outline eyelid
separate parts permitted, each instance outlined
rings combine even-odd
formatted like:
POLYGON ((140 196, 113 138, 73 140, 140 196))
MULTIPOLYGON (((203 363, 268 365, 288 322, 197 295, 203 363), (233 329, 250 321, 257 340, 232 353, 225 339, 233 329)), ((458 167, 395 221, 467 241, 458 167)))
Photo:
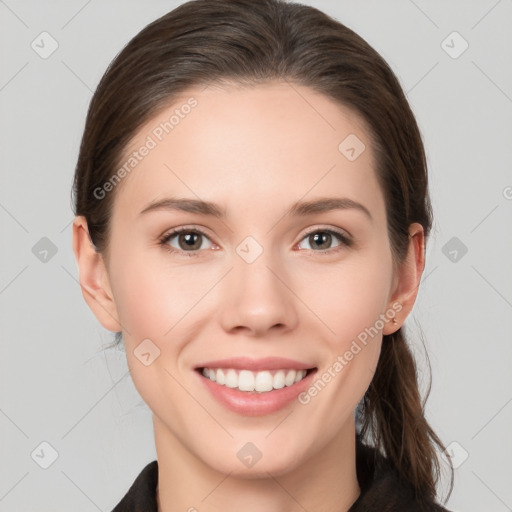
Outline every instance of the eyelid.
POLYGON ((200 233, 205 236, 211 240, 211 236, 208 233, 207 228, 200 225, 183 225, 175 228, 171 228, 167 230, 161 235, 157 238, 160 240, 165 238, 168 236, 173 236, 182 232, 188 232, 192 231, 200 233))
POLYGON ((333 232, 349 240, 352 240, 352 235, 347 231, 343 229, 329 226, 322 226, 317 225, 307 229, 305 233, 302 236, 301 241, 305 237, 313 233, 318 232, 324 231, 329 232, 333 232))

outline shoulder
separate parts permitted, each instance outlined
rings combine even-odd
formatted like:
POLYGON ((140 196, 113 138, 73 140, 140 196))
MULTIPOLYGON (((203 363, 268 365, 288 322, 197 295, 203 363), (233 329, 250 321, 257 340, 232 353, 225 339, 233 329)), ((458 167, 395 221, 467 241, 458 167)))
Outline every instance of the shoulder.
POLYGON ((416 497, 412 486, 400 479, 398 473, 388 461, 375 448, 365 445, 358 437, 356 447, 356 468, 361 494, 348 512, 370 512, 374 511, 383 512, 450 512, 439 504, 429 500, 420 500, 416 497))
POLYGON ((125 495, 112 511, 113 512, 157 512, 156 491, 158 480, 158 464, 156 459, 146 465, 137 477, 125 495))

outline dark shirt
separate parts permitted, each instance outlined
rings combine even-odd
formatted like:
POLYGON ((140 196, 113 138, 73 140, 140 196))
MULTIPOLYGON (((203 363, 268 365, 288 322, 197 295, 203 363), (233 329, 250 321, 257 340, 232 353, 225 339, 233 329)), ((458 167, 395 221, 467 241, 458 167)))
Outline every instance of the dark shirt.
MULTIPOLYGON (((349 510, 351 512, 450 512, 436 503, 427 503, 422 505, 415 499, 412 488, 406 483, 400 481, 397 474, 384 458, 379 455, 375 449, 363 444, 357 438, 356 447, 356 471, 361 493, 349 510), (375 464, 378 458, 380 464, 375 464)), ((128 491, 112 512, 157 512, 156 491, 158 480, 158 462, 154 460, 145 466, 128 491)))

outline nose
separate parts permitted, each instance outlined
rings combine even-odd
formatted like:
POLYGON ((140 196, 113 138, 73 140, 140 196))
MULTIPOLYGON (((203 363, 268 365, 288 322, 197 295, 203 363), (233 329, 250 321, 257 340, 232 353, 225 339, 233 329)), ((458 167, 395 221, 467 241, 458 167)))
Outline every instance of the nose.
POLYGON ((221 323, 226 332, 234 333, 243 332, 252 337, 261 337, 267 335, 273 331, 282 333, 295 328, 298 318, 293 292, 289 287, 289 279, 285 270, 274 260, 267 256, 265 251, 255 261, 249 263, 235 255, 234 266, 232 270, 224 281, 222 290, 223 298, 220 314, 221 323))

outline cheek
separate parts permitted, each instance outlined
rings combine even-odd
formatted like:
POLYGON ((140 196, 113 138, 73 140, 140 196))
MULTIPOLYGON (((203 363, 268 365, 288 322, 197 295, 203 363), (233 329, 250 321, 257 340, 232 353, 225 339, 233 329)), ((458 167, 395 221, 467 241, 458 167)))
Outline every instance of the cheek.
POLYGON ((340 351, 366 329, 377 325, 378 330, 383 329, 379 317, 385 310, 389 294, 392 277, 391 259, 377 256, 368 253, 363 257, 354 257, 334 266, 319 266, 314 270, 304 268, 301 272, 303 279, 297 282, 298 294, 323 325, 322 331, 331 334, 329 338, 332 342, 332 349, 340 351))
MULTIPOLYGON (((377 265, 372 273, 367 269, 359 273, 355 272, 351 273, 347 278, 346 283, 346 293, 341 297, 339 302, 341 309, 338 314, 337 328, 347 334, 350 339, 359 338, 369 329, 376 327, 380 332, 383 326, 379 318, 381 314, 385 309, 387 297, 389 292, 388 281, 385 271, 386 270, 377 265)), ((343 339, 348 339, 345 335, 343 339)))
POLYGON ((136 343, 145 338, 163 339, 175 325, 179 325, 189 312, 193 309, 200 299, 211 286, 213 281, 212 272, 202 278, 195 273, 192 267, 168 265, 164 256, 156 249, 152 255, 147 251, 134 252, 118 259, 119 263, 112 270, 112 285, 119 319, 127 333, 125 340, 132 339, 132 343, 136 343))

